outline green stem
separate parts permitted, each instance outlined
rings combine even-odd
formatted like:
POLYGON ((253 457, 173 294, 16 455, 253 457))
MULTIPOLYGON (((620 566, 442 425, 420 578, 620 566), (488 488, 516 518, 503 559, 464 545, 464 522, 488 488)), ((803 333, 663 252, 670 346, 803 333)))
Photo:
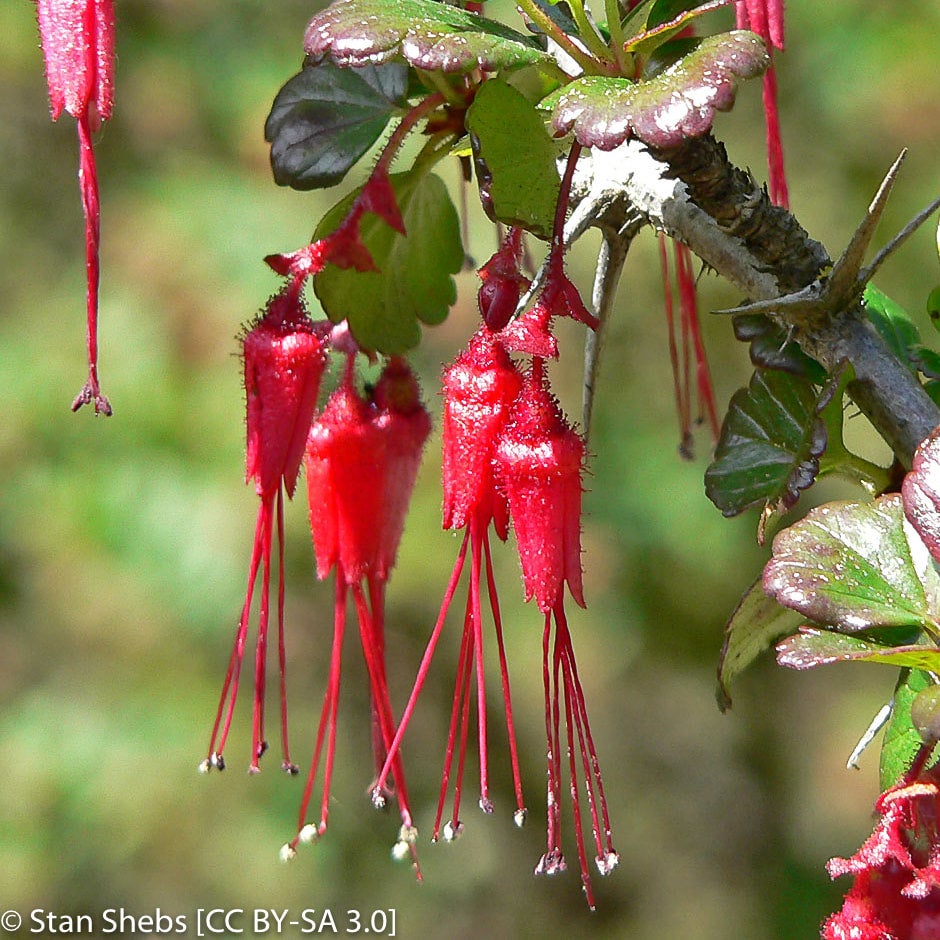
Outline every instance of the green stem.
POLYGON ((610 50, 585 13, 583 0, 569 0, 569 5, 578 29, 578 36, 592 53, 603 63, 610 64, 610 50))
POLYGON ((614 67, 608 58, 609 50, 604 46, 600 59, 583 49, 576 43, 561 29, 531 0, 518 0, 517 7, 550 38, 554 41, 573 59, 579 64, 586 74, 606 74, 613 73, 614 67))
POLYGON ((617 63, 618 70, 622 75, 625 71, 624 34, 620 16, 620 10, 618 0, 605 0, 605 10, 610 38, 610 45, 617 63))

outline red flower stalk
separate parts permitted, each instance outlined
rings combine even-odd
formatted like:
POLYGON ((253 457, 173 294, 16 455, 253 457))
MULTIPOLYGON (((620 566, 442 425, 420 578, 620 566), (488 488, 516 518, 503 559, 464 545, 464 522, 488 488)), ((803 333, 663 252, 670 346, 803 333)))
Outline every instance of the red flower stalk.
POLYGON ((501 340, 507 349, 541 358, 557 359, 558 355, 557 341, 551 331, 552 321, 555 316, 567 316, 596 330, 599 325, 598 319, 586 308, 577 289, 566 276, 564 269, 564 224, 574 171, 582 148, 576 142, 571 149, 563 176, 554 220, 552 240, 543 287, 534 305, 505 328, 501 334, 501 340))
POLYGON ((112 114, 114 59, 114 14, 112 0, 38 0, 37 11, 53 120, 58 120, 63 110, 76 118, 79 138, 79 179, 85 222, 87 292, 87 351, 89 372, 87 381, 71 406, 73 411, 92 401, 96 414, 110 415, 112 411, 109 401, 101 392, 97 372, 97 327, 99 280, 100 202, 92 135, 112 114))
POLYGON ((320 380, 327 361, 324 342, 292 286, 270 299, 264 313, 242 337, 247 409, 246 483, 253 480, 260 502, 245 600, 206 758, 200 767, 204 772, 213 767, 224 770, 223 751, 233 717, 258 565, 263 568, 256 657, 251 772, 259 772, 259 759, 267 747, 264 732, 264 713, 272 533, 276 513, 278 548, 278 585, 277 604, 283 769, 292 774, 298 771, 290 759, 287 726, 284 630, 284 535, 283 494, 293 497, 307 434, 316 406, 320 380))
POLYGON ((567 424, 556 399, 547 390, 542 359, 535 359, 496 448, 497 481, 507 497, 517 539, 527 600, 534 598, 544 616, 543 649, 543 680, 545 689, 547 749, 547 850, 536 867, 536 874, 553 874, 566 869, 560 841, 562 763, 561 700, 563 696, 569 765, 568 772, 582 882, 589 906, 594 908, 581 815, 579 771, 583 777, 595 842, 595 862, 602 876, 612 872, 620 858, 613 848, 606 799, 563 603, 565 583, 577 604, 584 606, 580 555, 581 475, 585 453, 584 440, 567 424))
POLYGON ((875 804, 880 817, 872 835, 850 859, 834 858, 826 865, 831 878, 850 873, 855 876, 855 883, 846 896, 842 909, 827 920, 822 931, 823 940, 930 940, 940 935, 940 769, 935 765, 927 770, 923 769, 933 749, 933 743, 923 747, 911 770, 898 785, 885 791, 875 804))
POLYGON ((672 368, 677 412, 679 417, 681 438, 679 448, 680 454, 687 459, 692 459, 692 395, 691 358, 694 351, 695 363, 695 375, 699 404, 698 423, 703 423, 707 418, 715 443, 721 431, 698 316, 695 279, 692 270, 692 256, 688 247, 677 242, 673 242, 676 279, 679 291, 680 321, 678 343, 672 286, 665 234, 659 234, 660 258, 663 276, 670 359, 672 368))
POLYGON ((771 200, 776 204, 788 209, 788 192, 784 169, 775 71, 773 64, 773 49, 784 50, 784 0, 736 0, 736 26, 740 29, 749 29, 761 36, 768 45, 768 51, 771 56, 771 65, 765 73, 763 79, 763 101, 766 121, 769 179, 771 200))
MULTIPOLYGON (((313 841, 326 831, 334 756, 347 596, 351 592, 359 623, 360 639, 369 675, 376 768, 382 767, 389 752, 395 727, 386 677, 384 631, 384 588, 394 561, 424 442, 430 431, 430 419, 420 401, 417 383, 403 359, 393 356, 380 378, 373 402, 365 401, 353 386, 354 354, 350 354, 344 380, 310 429, 305 458, 311 526, 319 579, 324 579, 335 569, 334 633, 329 678, 309 772, 299 812, 298 834, 282 850, 283 857, 292 858, 300 841, 313 841), (307 812, 326 739, 326 752, 320 820, 307 824, 307 812)), ((420 880, 414 845, 417 833, 413 825, 400 753, 391 762, 395 794, 403 823, 393 853, 397 859, 411 855, 420 880)))
POLYGON ((443 103, 443 96, 437 92, 425 99, 408 112, 390 137, 367 182, 353 201, 344 219, 332 233, 294 252, 270 255, 265 258, 266 263, 279 274, 301 281, 322 271, 328 262, 343 268, 354 268, 360 272, 375 270, 375 263, 370 253, 361 240, 360 227, 362 217, 367 211, 380 218, 390 227, 404 235, 405 226, 389 177, 390 166, 408 134, 420 120, 443 103))
POLYGON ((430 637, 413 688, 373 795, 381 803, 380 789, 405 732, 426 677, 470 549, 471 565, 454 697, 439 798, 432 839, 454 840, 461 832, 460 807, 472 692, 472 678, 475 671, 480 775, 480 808, 489 814, 493 808, 489 797, 481 584, 484 576, 495 630, 517 807, 514 819, 521 826, 525 817, 512 712, 511 696, 500 613, 493 572, 488 533, 492 522, 500 540, 507 537, 508 511, 505 499, 495 488, 493 473, 494 446, 522 382, 518 372, 496 335, 484 326, 471 340, 468 347, 444 373, 443 455, 444 529, 466 529, 436 623, 430 637), (458 739, 459 751, 451 816, 441 827, 458 739))

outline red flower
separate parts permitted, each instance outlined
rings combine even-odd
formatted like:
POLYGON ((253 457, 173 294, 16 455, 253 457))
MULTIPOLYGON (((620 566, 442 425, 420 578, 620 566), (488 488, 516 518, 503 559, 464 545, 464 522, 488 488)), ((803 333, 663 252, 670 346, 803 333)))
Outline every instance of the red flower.
POLYGON ((478 302, 481 314, 486 325, 491 331, 498 332, 504 328, 514 314, 523 290, 528 289, 530 282, 520 271, 522 248, 522 228, 515 227, 510 229, 498 250, 477 272, 482 282, 478 292, 478 302))
MULTIPOLYGON (((826 865, 831 878, 850 873, 855 876, 855 883, 846 896, 842 909, 826 921, 822 933, 824 940, 930 940, 940 935, 940 770, 936 766, 920 773, 915 768, 900 784, 885 791, 875 805, 880 818, 872 834, 855 855, 848 859, 834 858, 826 865)), ((927 747, 923 756, 928 756, 932 748, 927 747)))
POLYGON ((72 404, 72 411, 93 401, 96 414, 110 415, 112 411, 109 401, 101 392, 97 372, 97 327, 99 274, 100 211, 97 175, 91 134, 111 115, 113 102, 114 42, 114 14, 112 0, 38 0, 37 11, 53 120, 57 120, 64 110, 76 118, 79 137, 79 178, 85 222, 87 292, 87 349, 89 373, 86 383, 72 404))
POLYGON ((299 294, 289 287, 269 300, 266 311, 243 336, 243 350, 247 413, 246 481, 253 481, 261 502, 258 513, 246 596, 210 742, 209 753, 200 769, 224 768, 223 752, 233 715, 258 566, 263 566, 258 639, 256 648, 252 754, 250 772, 259 771, 259 759, 267 746, 264 733, 264 706, 272 535, 276 507, 278 546, 278 589, 277 602, 283 759, 282 768, 291 773, 298 771, 290 760, 287 731, 283 605, 284 598, 283 557, 284 546, 283 493, 293 495, 310 423, 315 411, 320 380, 327 360, 323 340, 304 310, 299 294))
POLYGON ((484 571, 496 637, 517 805, 515 820, 521 826, 525 815, 518 764, 508 672, 503 641, 502 624, 491 561, 488 532, 491 522, 501 540, 507 537, 508 513, 505 499, 494 487, 493 466, 494 446, 521 384, 519 373, 495 335, 484 326, 471 340, 467 348, 444 373, 443 458, 443 528, 466 530, 437 621, 427 645, 412 692, 378 781, 374 798, 381 803, 380 787, 403 737, 425 679, 470 548, 471 569, 463 620, 463 629, 439 801, 432 838, 452 841, 462 830, 460 811, 463 773, 470 717, 471 681, 475 671, 480 772, 480 808, 488 813, 493 811, 489 796, 481 587, 484 571), (451 819, 441 826, 458 739, 459 753, 451 819))
MULTIPOLYGON (((401 358, 391 359, 377 385, 375 401, 365 401, 353 386, 354 353, 350 355, 344 380, 310 429, 305 458, 311 528, 320 580, 336 570, 333 641, 329 676, 310 769, 301 804, 297 836, 281 850, 284 858, 292 857, 300 841, 313 841, 326 831, 334 756, 347 595, 352 593, 370 683, 376 769, 385 763, 395 729, 386 676, 384 632, 384 588, 394 560, 423 445, 430 430, 430 419, 420 402, 417 382, 401 358), (305 822, 325 739, 327 744, 319 822, 305 822)), ((412 820, 400 753, 395 752, 390 762, 402 823, 394 853, 399 859, 411 854, 420 879, 414 847, 417 833, 412 820)))
POLYGON ((595 842, 595 862, 601 874, 609 874, 620 860, 613 848, 605 795, 564 609, 563 595, 565 583, 577 603, 584 607, 580 557, 581 475, 585 451, 583 439, 567 424, 556 400, 546 388, 543 360, 535 359, 496 447, 497 480, 508 501, 519 550, 527 600, 534 598, 544 616, 543 647, 543 675, 546 709, 548 807, 547 850, 536 868, 536 874, 554 874, 566 868, 560 840, 562 760, 560 692, 563 697, 569 764, 568 772, 582 882, 590 908, 594 907, 581 816, 579 777, 583 777, 595 842))

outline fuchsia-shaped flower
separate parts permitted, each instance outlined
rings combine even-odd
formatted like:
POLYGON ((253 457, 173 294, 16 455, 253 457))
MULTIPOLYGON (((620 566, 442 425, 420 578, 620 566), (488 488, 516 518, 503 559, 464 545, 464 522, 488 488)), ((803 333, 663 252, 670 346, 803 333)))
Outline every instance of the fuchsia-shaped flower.
POLYGON ((283 494, 293 495, 326 361, 325 342, 306 312, 297 290, 292 285, 270 299, 265 312, 242 337, 247 411, 246 481, 253 481, 260 500, 246 596, 210 740, 209 753, 200 769, 224 768, 223 751, 232 721, 258 568, 262 567, 262 578, 258 638, 256 648, 251 772, 259 771, 259 760, 266 747, 264 727, 267 633, 270 604, 269 592, 273 527, 276 513, 278 546, 278 584, 277 603, 283 769, 293 774, 298 770, 290 760, 287 727, 284 632, 284 587, 283 570, 284 536, 283 494))
POLYGON ((114 13, 112 0, 37 0, 37 11, 53 120, 57 120, 64 109, 77 120, 79 143, 79 178, 85 223, 87 295, 87 351, 89 372, 87 382, 72 404, 72 411, 92 401, 96 414, 110 415, 112 410, 107 398, 101 393, 97 371, 97 328, 99 276, 100 204, 92 135, 112 114, 114 59, 114 13))
MULTIPOLYGON (((347 597, 351 592, 358 619, 360 636, 370 681, 376 767, 381 767, 389 751, 395 727, 386 677, 384 633, 384 588, 394 561, 430 420, 421 403, 416 381, 401 358, 391 358, 376 388, 374 400, 368 402, 354 389, 354 353, 350 353, 343 381, 309 431, 305 459, 311 528, 320 580, 335 570, 334 632, 328 683, 307 781, 301 803, 297 836, 281 850, 284 858, 292 858, 300 841, 313 841, 326 831, 335 745, 347 597), (326 739, 326 752, 319 822, 307 823, 307 812, 326 739)), ((391 767, 402 823, 394 854, 401 859, 410 853, 420 879, 414 847, 416 832, 411 815, 400 753, 395 752, 391 767)))
POLYGON ((421 691, 470 548, 471 564, 455 690, 439 800, 432 838, 435 842, 442 835, 442 821, 458 738, 460 748, 451 817, 443 826, 443 837, 449 842, 461 833, 460 808, 463 774, 470 716, 471 682, 475 671, 480 775, 480 806, 486 813, 493 812, 488 790, 488 772, 481 583, 485 571, 489 602, 495 629, 517 805, 515 820, 520 826, 525 818, 500 612, 493 573, 488 532, 492 522, 500 540, 507 538, 508 512, 505 498, 495 489, 493 473, 494 446, 521 385, 520 375, 494 333, 484 326, 471 340, 466 350, 444 371, 443 456, 443 528, 466 530, 444 599, 386 763, 378 778, 374 798, 381 801, 381 789, 421 691))
MULTIPOLYGON (((773 203, 788 208, 788 191, 785 177, 777 95, 776 75, 771 59, 771 65, 763 75, 763 100, 766 123, 770 195, 773 203)), ((740 29, 749 29, 761 36, 767 44, 771 57, 774 49, 784 50, 784 0, 736 0, 736 26, 740 29)))
POLYGON ((560 838, 562 769, 561 701, 563 697, 568 759, 568 773, 582 881, 590 908, 594 907, 582 826, 579 777, 583 772, 583 785, 589 808, 596 849, 595 862, 603 876, 614 870, 620 858, 613 848, 605 795, 562 599, 565 583, 577 604, 584 606, 580 555, 581 477, 585 453, 584 440, 567 424, 556 399, 547 391, 543 360, 535 358, 496 447, 497 482, 507 498, 517 540, 527 600, 534 598, 544 616, 543 647, 543 677, 546 703, 548 824, 547 849, 536 869, 536 874, 553 874, 566 869, 560 838))
POLYGON ((936 765, 928 770, 922 769, 933 749, 931 745, 924 747, 915 765, 900 783, 881 794, 875 806, 880 818, 872 834, 855 855, 848 859, 834 858, 826 865, 831 878, 850 873, 855 876, 854 885, 846 896, 842 909, 827 920, 822 931, 823 940, 933 940, 940 935, 940 772, 936 765))

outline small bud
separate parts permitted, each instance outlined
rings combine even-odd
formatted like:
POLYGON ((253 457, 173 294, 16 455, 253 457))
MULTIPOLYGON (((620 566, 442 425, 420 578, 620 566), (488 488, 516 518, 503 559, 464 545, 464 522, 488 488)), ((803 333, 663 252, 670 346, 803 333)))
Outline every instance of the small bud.
POLYGON ((567 866, 563 855, 557 850, 553 850, 544 854, 533 872, 537 875, 546 875, 551 876, 565 871, 567 866))
POLYGON ((523 808, 515 811, 513 815, 513 820, 517 828, 523 828, 527 817, 527 809, 523 808))
POLYGON ((312 823, 308 823, 302 827, 298 835, 298 840, 306 844, 313 844, 319 840, 320 834, 318 826, 312 823))
POLYGON ((206 774, 210 772, 211 766, 209 759, 204 759, 198 766, 198 772, 201 774, 206 774))
POLYGON ((442 834, 444 841, 449 843, 457 840, 462 835, 463 829, 463 824, 459 821, 454 822, 452 819, 446 823, 443 828, 442 834))
POLYGON ((416 826, 403 824, 400 829, 399 834, 399 841, 411 845, 415 844, 418 836, 418 830, 416 826))
POLYGON ((940 742, 940 685, 934 684, 924 689, 916 695, 911 706, 911 722, 923 741, 927 744, 935 744, 940 742))
POLYGON ((371 797, 373 805, 376 809, 384 809, 386 804, 386 800, 384 795, 379 787, 376 787, 372 792, 371 797))
POLYGON ((619 864, 620 860, 619 853, 613 852, 607 852, 602 856, 598 856, 595 860, 599 873, 603 876, 609 875, 619 864))
POLYGON ((290 843, 285 843, 281 848, 279 852, 279 860, 285 863, 289 862, 296 858, 297 853, 290 843))
POLYGON ((480 809, 486 814, 492 814, 494 810, 493 806, 492 801, 486 798, 480 798, 479 803, 480 809))
POLYGON ((399 862, 403 861, 409 856, 411 849, 411 845, 405 841, 397 841, 393 846, 391 850, 391 855, 394 860, 399 862))

